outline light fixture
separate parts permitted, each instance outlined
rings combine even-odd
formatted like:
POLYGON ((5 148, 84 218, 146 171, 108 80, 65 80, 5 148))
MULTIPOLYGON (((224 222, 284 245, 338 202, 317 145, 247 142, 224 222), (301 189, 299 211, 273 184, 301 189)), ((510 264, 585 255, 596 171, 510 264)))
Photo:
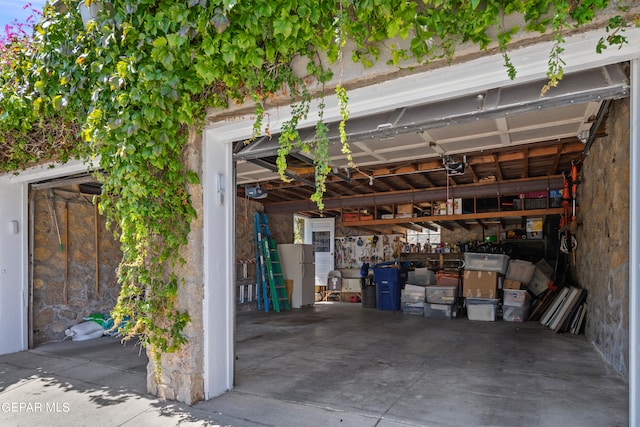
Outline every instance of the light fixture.
POLYGON ((258 185, 254 187, 250 186, 245 188, 245 193, 248 198, 255 199, 263 199, 267 197, 268 195, 267 191, 258 185))
POLYGON ((590 136, 590 131, 588 130, 581 130, 577 136, 580 141, 584 144, 586 144, 590 136))
POLYGON ((447 176, 462 175, 465 173, 465 165, 467 161, 466 154, 461 162, 456 162, 449 156, 444 157, 442 161, 444 168, 447 172, 447 176))
POLYGON ((369 185, 372 186, 373 184, 373 176, 370 176, 369 179, 369 185))

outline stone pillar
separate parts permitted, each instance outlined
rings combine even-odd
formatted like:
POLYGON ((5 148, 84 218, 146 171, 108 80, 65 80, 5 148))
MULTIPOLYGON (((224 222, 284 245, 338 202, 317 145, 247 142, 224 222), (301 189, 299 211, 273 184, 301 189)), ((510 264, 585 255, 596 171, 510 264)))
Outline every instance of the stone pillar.
MULTIPOLYGON (((147 388, 150 393, 169 400, 177 400, 191 405, 204 399, 203 354, 204 343, 203 324, 204 275, 203 268, 203 201, 201 184, 189 184, 187 189, 191 197, 192 204, 198 216, 192 223, 187 245, 181 248, 180 255, 186 262, 173 270, 184 282, 179 288, 176 309, 182 312, 187 311, 191 319, 182 333, 189 339, 179 352, 162 355, 162 373, 160 386, 156 383, 155 370, 151 352, 147 350, 150 362, 147 367, 147 388)), ((183 157, 185 168, 194 171, 202 178, 202 136, 192 131, 183 157)))
POLYGON ((596 138, 582 165, 577 197, 580 206, 576 236, 578 243, 576 273, 578 284, 588 291, 588 308, 585 334, 603 356, 621 376, 628 377, 629 350, 629 255, 629 188, 630 184, 629 139, 629 98, 612 102, 606 128, 607 137, 596 138))

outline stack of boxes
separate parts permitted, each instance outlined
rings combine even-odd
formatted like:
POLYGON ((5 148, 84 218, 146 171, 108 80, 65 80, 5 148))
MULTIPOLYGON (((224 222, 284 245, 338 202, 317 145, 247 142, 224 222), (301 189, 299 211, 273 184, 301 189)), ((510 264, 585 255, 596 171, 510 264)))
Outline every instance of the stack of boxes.
POLYGON ((529 262, 521 260, 512 260, 509 265, 503 288, 503 320, 514 322, 523 322, 527 320, 530 306, 530 296, 527 288, 533 278, 536 269, 535 265, 529 262))
POLYGON ((439 271, 437 275, 427 268, 419 268, 408 272, 408 280, 402 291, 402 311, 406 314, 424 315, 427 319, 451 319, 457 317, 459 297, 463 298, 469 320, 486 321, 497 321, 501 302, 503 320, 513 322, 523 322, 528 319, 531 299, 539 295, 547 288, 552 268, 543 260, 535 264, 521 260, 510 260, 507 255, 498 254, 472 253, 466 252, 465 257, 465 266, 461 287, 459 283, 461 278, 458 273, 439 271))
POLYGON ((495 321, 497 317, 498 307, 498 287, 499 279, 506 273, 509 260, 509 256, 502 254, 465 253, 465 270, 463 284, 463 297, 465 297, 465 303, 469 320, 491 321, 495 321))
POLYGON ((424 306, 424 317, 432 319, 451 319, 457 317, 457 286, 430 286, 426 288, 426 302, 424 306))
POLYGON ((434 272, 426 268, 417 268, 407 272, 407 282, 402 290, 401 301, 403 314, 409 314, 424 315, 425 295, 425 287, 436 283, 436 276, 434 272))
POLYGON ((529 311, 530 301, 530 297, 527 290, 505 289, 503 295, 503 320, 513 322, 523 322, 527 320, 529 311))
POLYGON ((413 314, 422 316, 424 315, 425 295, 425 286, 406 284, 402 292, 401 301, 402 299, 402 310, 403 314, 413 314))
POLYGON ((425 268, 418 268, 409 272, 407 282, 402 292, 402 310, 404 314, 418 314, 430 319, 451 319, 456 317, 457 311, 458 283, 458 277, 453 281, 451 275, 439 275, 437 278, 433 271, 425 268))

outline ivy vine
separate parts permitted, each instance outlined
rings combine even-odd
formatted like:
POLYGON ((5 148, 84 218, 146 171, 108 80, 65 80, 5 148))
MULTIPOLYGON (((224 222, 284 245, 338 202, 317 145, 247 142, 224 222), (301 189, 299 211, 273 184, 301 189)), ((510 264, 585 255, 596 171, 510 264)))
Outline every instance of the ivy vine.
MULTIPOLYGON (((288 153, 294 148, 308 151, 314 156, 316 191, 312 197, 320 208, 329 170, 327 126, 323 119, 324 101, 320 105, 314 141, 301 143, 297 125, 308 116, 312 99, 333 80, 333 70, 319 59, 324 56, 332 65, 341 62, 346 40, 352 41, 351 59, 369 67, 380 60, 382 48, 391 53, 389 64, 399 66, 409 58, 421 63, 453 57, 460 43, 474 43, 480 50, 497 49, 502 52, 509 77, 517 75, 507 53, 514 36, 521 31, 543 33, 550 30, 555 42, 549 56, 549 88, 562 79, 564 33, 592 21, 596 13, 609 6, 607 1, 495 0, 482 1, 330 0, 104 0, 98 17, 83 26, 75 1, 62 0, 47 5, 32 34, 8 33, 0 45, 0 171, 13 172, 43 161, 99 158, 102 186, 99 205, 120 241, 124 255, 118 271, 122 289, 113 313, 117 321, 130 319, 123 328, 126 336, 138 336, 151 350, 158 368, 161 354, 181 348, 189 315, 175 309, 177 291, 185 283, 174 272, 180 248, 186 245, 191 222, 197 217, 186 186, 198 182, 197 174, 184 168, 183 156, 190 131, 200 130, 208 108, 224 108, 230 103, 256 103, 254 135, 271 134, 264 122, 265 104, 292 100, 291 119, 282 126, 279 140, 278 167, 284 179, 288 153), (291 64, 300 57, 308 58, 307 75, 296 75, 291 64), (505 26, 505 16, 518 15, 524 17, 524 26, 505 26)), ((609 22, 610 37, 600 41, 596 50, 625 43, 624 30, 635 18, 623 11, 609 22)), ((345 127, 348 116, 348 97, 344 86, 335 86, 341 114, 340 134, 346 159, 351 162, 345 127)), ((82 0, 89 6, 96 0, 82 0)))

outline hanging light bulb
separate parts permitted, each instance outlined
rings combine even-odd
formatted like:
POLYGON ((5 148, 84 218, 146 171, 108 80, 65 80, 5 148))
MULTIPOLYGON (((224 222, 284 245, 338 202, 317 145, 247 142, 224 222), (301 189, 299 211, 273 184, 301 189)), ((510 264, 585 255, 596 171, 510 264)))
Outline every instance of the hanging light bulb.
POLYGON ((370 176, 369 179, 369 185, 372 186, 373 184, 373 176, 370 176))

